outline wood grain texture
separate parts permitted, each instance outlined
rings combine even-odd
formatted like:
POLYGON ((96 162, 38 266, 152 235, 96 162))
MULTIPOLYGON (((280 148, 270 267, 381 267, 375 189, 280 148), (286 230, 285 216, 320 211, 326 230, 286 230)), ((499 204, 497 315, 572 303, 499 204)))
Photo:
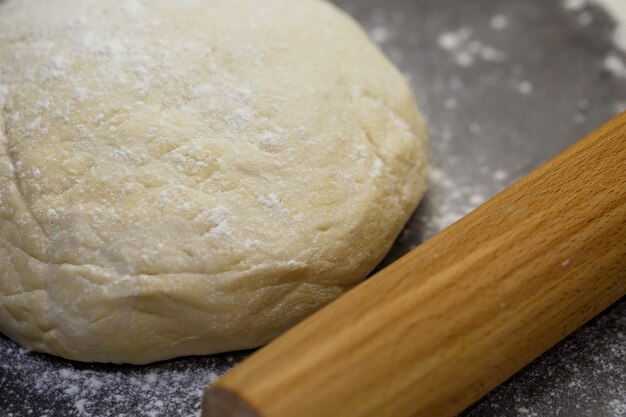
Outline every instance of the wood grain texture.
POLYGON ((203 417, 422 417, 454 416, 626 293, 626 112, 607 124, 378 274, 340 298, 244 361, 206 391, 203 417), (227 392, 238 406, 216 408, 210 404, 227 392), (247 403, 245 414, 235 409, 247 403))

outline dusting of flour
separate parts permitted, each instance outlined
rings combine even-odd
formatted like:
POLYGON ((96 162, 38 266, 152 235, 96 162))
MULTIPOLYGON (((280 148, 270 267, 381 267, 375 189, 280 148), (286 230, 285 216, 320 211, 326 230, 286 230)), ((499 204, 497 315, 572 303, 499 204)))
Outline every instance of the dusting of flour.
POLYGON ((612 74, 616 77, 626 79, 626 1, 622 0, 563 0, 563 7, 567 10, 579 13, 579 21, 584 20, 591 20, 584 16, 591 16, 587 9, 589 5, 597 6, 603 9, 611 18, 615 24, 612 37, 616 50, 608 53, 605 58, 603 64, 606 71, 612 74))
POLYGON ((217 379, 217 377, 243 358, 243 354, 216 355, 192 359, 182 359, 146 366, 118 366, 91 364, 84 364, 61 360, 42 354, 31 354, 4 337, 0 335, 0 397, 5 417, 35 416, 40 417, 60 417, 59 410, 63 410, 63 417, 194 417, 199 415, 201 397, 205 387, 217 379), (46 410, 40 407, 46 403, 46 410))
POLYGON ((622 0, 564 0, 563 3, 564 7, 568 10, 575 11, 580 11, 590 4, 593 4, 602 7, 612 18, 615 21, 616 27, 613 34, 613 39, 616 45, 621 49, 626 52, 626 1, 622 0))

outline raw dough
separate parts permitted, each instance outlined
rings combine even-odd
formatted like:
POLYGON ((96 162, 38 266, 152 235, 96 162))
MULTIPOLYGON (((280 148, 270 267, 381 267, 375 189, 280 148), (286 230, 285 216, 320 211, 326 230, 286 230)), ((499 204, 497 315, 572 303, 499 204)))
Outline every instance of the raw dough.
POLYGON ((27 348, 76 360, 140 364, 185 355, 196 355, 255 347, 273 338, 363 279, 383 257, 424 193, 428 147, 424 125, 405 80, 350 18, 327 3, 316 0, 8 0, 0 4, 0 331, 27 348))

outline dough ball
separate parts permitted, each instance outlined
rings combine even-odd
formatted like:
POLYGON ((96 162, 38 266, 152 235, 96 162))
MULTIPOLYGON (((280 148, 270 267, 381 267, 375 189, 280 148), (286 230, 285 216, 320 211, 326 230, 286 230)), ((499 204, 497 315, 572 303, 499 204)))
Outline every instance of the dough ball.
POLYGON ((0 331, 27 348, 75 360, 140 364, 186 355, 201 355, 260 346, 355 285, 383 258, 425 190, 428 146, 425 128, 406 81, 348 16, 320 0, 7 0, 0 4, 0 331))

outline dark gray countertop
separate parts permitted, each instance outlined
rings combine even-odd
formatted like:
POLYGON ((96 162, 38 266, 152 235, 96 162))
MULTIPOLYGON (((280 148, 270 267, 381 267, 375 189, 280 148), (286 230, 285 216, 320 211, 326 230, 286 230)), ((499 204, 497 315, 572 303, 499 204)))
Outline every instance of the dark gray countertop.
MULTIPOLYGON (((615 46, 611 39, 616 24, 603 9, 592 4, 580 10, 566 9, 558 0, 340 0, 335 2, 357 18, 410 80, 429 122, 433 145, 431 189, 384 263, 386 265, 595 128, 626 107, 626 74, 620 74, 619 66, 607 65, 607 58, 626 63, 626 54, 615 46)), ((79 364, 40 354, 30 354, 0 335, 0 416, 192 416, 198 414, 201 389, 248 354, 247 352, 176 360, 143 367, 79 364)), ((466 417, 517 416, 626 417, 626 298, 615 305, 541 357, 464 413, 466 417)))

